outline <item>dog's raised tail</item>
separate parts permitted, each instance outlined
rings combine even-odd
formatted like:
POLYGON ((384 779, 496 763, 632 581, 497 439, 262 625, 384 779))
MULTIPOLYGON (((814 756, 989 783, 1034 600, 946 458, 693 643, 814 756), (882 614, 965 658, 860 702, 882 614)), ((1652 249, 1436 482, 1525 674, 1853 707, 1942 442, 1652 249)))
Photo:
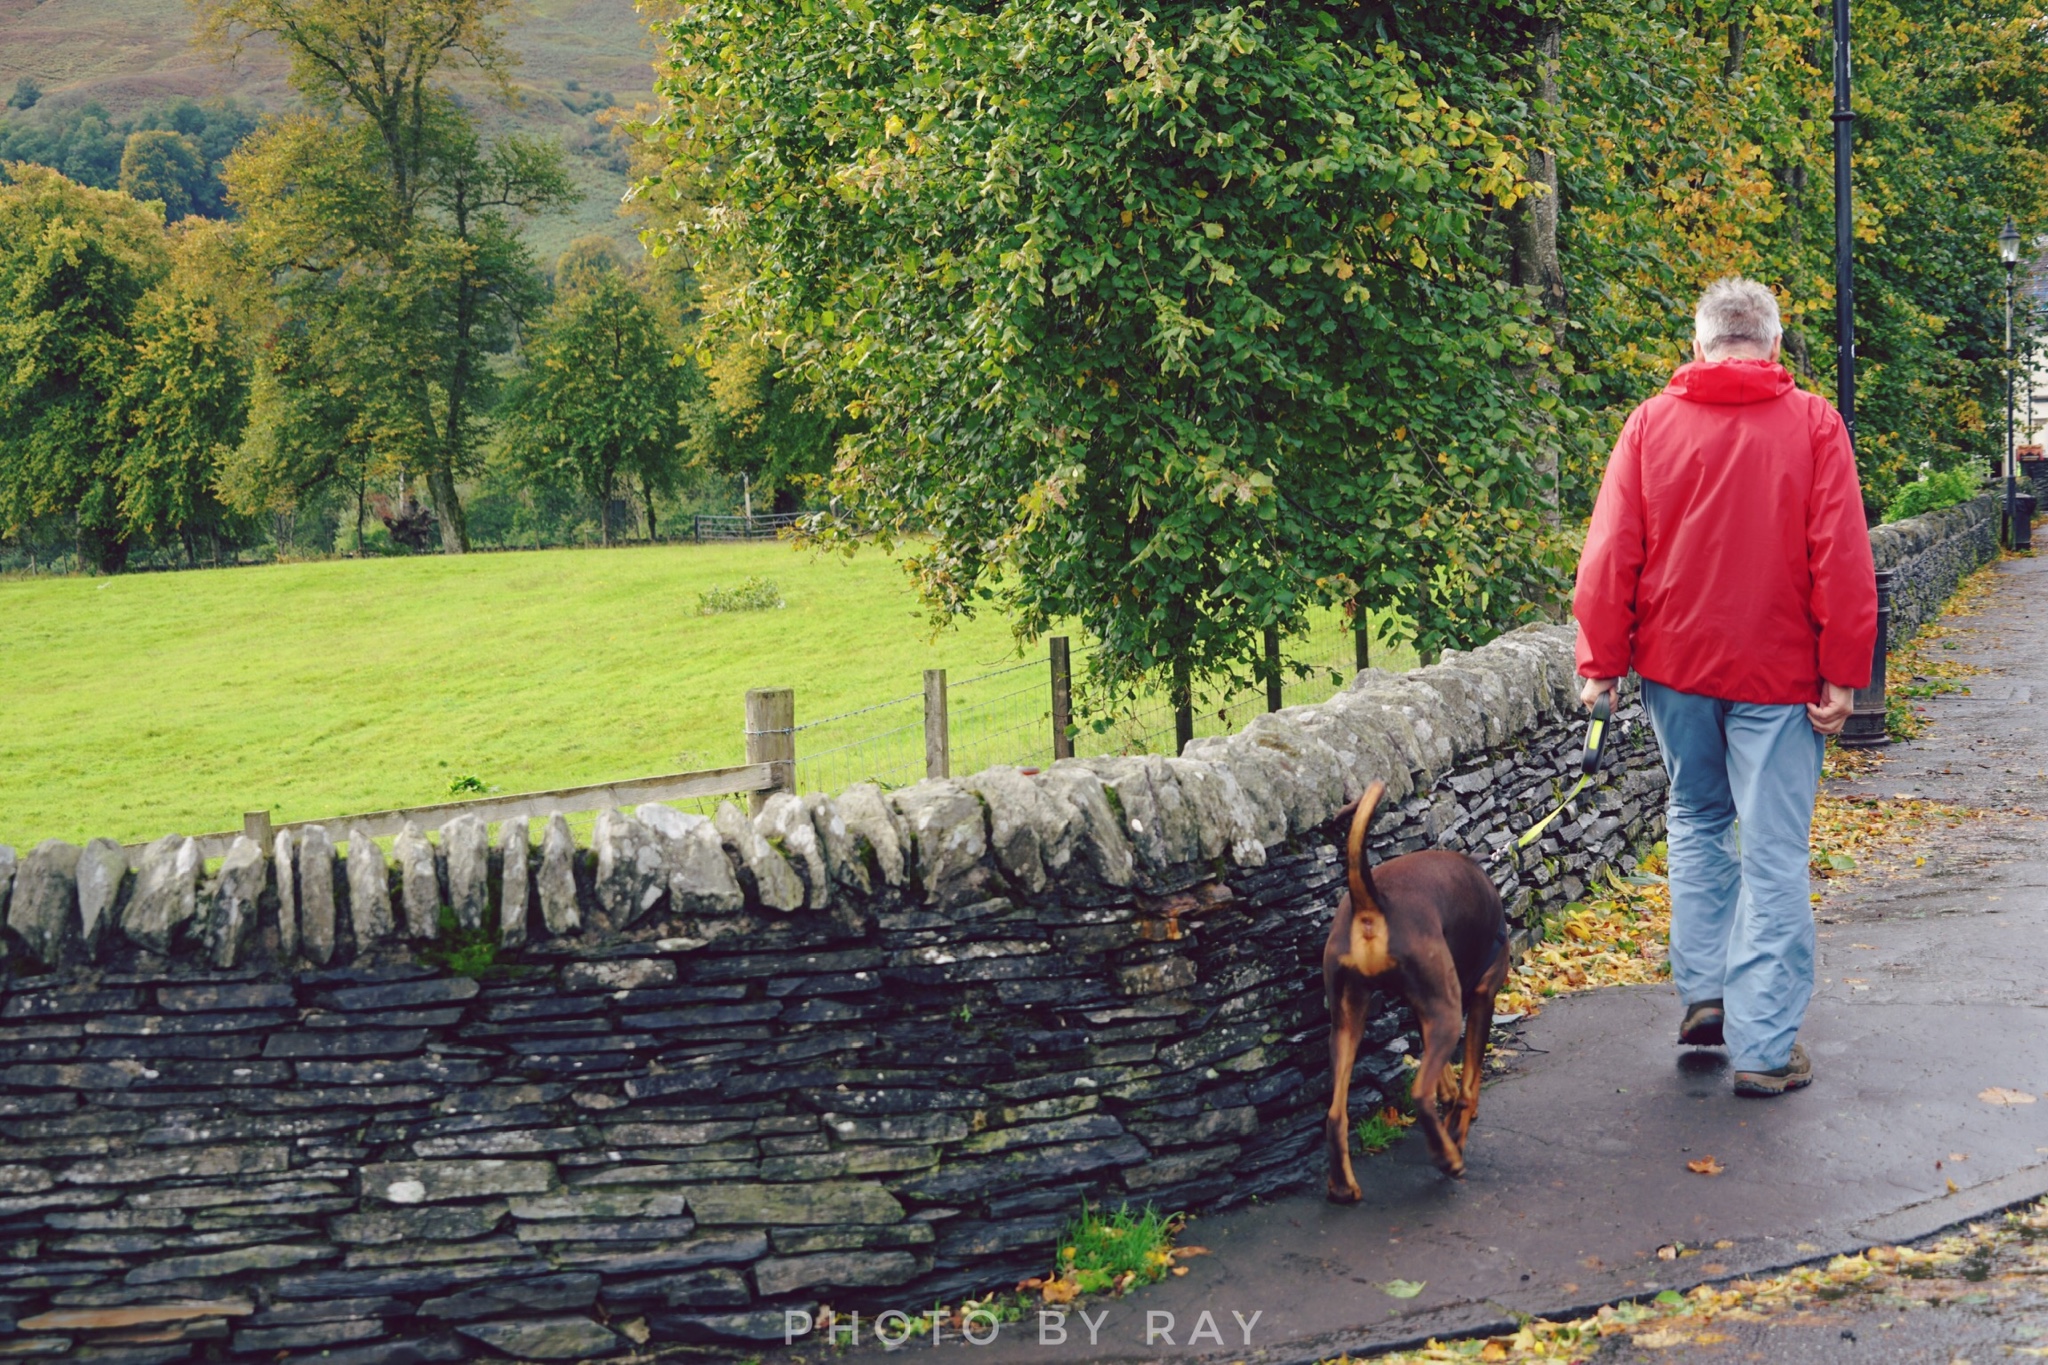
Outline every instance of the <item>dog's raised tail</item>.
POLYGON ((1365 841, 1379 802, 1385 791, 1385 783, 1375 780, 1368 787, 1356 803, 1348 833, 1346 865, 1354 911, 1367 907, 1378 908, 1377 896, 1366 857, 1365 841))

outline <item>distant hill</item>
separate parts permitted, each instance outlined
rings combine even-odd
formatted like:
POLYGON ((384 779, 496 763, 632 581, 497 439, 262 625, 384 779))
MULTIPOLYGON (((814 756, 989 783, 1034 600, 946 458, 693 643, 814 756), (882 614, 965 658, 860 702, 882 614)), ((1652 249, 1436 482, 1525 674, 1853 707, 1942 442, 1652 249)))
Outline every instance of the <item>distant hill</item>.
MULTIPOLYGON (((294 102, 285 60, 266 45, 252 45, 233 66, 223 66, 192 46, 193 16, 181 0, 0 0, 0 101, 25 75, 43 87, 41 103, 23 114, 0 110, 0 122, 40 119, 86 103, 99 103, 116 119, 184 97, 201 101, 230 98, 257 112, 286 110, 294 102)), ((567 214, 537 222, 529 238, 545 264, 574 236, 598 231, 627 243, 634 229, 615 212, 627 184, 625 156, 594 116, 614 104, 630 107, 651 89, 654 44, 631 0, 530 0, 509 14, 508 42, 524 59, 512 78, 521 98, 509 109, 467 83, 483 126, 555 137, 569 150, 572 173, 586 198, 567 214)))

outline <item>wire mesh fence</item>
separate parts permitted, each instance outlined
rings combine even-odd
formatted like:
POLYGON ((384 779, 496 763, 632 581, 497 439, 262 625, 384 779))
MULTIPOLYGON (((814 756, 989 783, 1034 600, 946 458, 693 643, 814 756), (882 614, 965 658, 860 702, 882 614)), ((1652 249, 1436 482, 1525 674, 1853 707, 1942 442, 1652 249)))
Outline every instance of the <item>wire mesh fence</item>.
MULTIPOLYGON (((795 725, 795 780, 798 791, 836 793, 857 782, 872 781, 888 789, 912 784, 933 772, 934 748, 943 747, 945 772, 966 775, 999 763, 1041 768, 1054 761, 1053 671, 1048 650, 963 679, 948 679, 942 689, 943 709, 935 720, 927 694, 916 693, 795 725)), ((1283 707, 1323 701, 1354 676, 1356 644, 1347 620, 1333 612, 1318 615, 1307 632, 1286 638, 1283 654, 1288 666, 1280 697, 1283 707)), ((1175 752, 1174 710, 1162 692, 1146 692, 1116 708, 1089 716, 1084 702, 1076 698, 1074 752, 1079 756, 1175 752)), ((1203 736, 1235 732, 1269 706, 1263 684, 1202 694, 1196 699, 1194 734, 1203 736)), ((1375 644, 1375 662, 1398 669, 1414 665, 1412 651, 1375 644)))

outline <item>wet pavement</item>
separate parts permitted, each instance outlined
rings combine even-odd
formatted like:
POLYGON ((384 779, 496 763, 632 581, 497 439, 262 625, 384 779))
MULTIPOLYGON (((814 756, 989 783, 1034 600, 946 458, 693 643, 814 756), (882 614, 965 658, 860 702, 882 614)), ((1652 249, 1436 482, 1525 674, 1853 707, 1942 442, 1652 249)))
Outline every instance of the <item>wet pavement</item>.
MULTIPOLYGON (((1769 1102, 1733 1098, 1721 1053, 1676 1048, 1677 1000, 1669 986, 1617 988, 1557 999, 1512 1031, 1513 1070, 1487 1085, 1462 1182, 1439 1177, 1416 1139, 1358 1164, 1365 1202, 1337 1209, 1312 1192, 1193 1222, 1180 1240, 1207 1248, 1179 1279, 1088 1308, 1096 1329, 1070 1316, 1060 1328, 1028 1317, 989 1345, 915 1338, 914 1351, 968 1352, 976 1362, 1313 1361, 1446 1335, 1511 1328, 1517 1314, 1567 1318, 1609 1301, 1774 1269, 1878 1243, 1900 1243, 2048 1192, 2048 1102, 1994 1105, 1978 1097, 1993 1087, 2040 1097, 2048 1088, 2048 826, 2048 724, 2032 713, 2034 691, 2048 702, 2048 559, 2006 561, 2000 590, 1953 637, 1953 656, 1998 670, 1971 682, 1971 695, 1926 699, 1929 730, 1856 779, 1832 784, 1842 794, 1916 797, 1987 811, 1982 818, 1932 824, 1920 845, 1821 884, 1819 986, 1801 1036, 1817 1067, 1812 1088, 1769 1102), (1685 1163, 1712 1155, 1726 1172, 1694 1175, 1685 1163)), ((2009 1339, 1983 1314, 1921 1316, 1883 1328, 1885 1314, 1846 1309, 1805 1323, 1743 1324, 1707 1354, 1688 1348, 1684 1360, 1941 1360, 2009 1339)), ((1614 1337, 1597 1359, 1674 1358, 1614 1337)))

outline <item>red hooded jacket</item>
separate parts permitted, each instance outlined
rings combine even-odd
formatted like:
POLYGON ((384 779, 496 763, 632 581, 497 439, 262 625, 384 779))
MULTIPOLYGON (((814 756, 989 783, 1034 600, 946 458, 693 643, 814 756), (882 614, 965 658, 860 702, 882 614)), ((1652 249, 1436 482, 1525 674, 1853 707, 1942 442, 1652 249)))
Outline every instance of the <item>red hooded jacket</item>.
POLYGON ((1684 692, 1735 702, 1793 704, 1822 700, 1822 683, 1866 687, 1872 668, 1876 609, 1874 570, 1852 450, 1841 417, 1824 398, 1797 390, 1789 371, 1769 360, 1732 360, 1681 366, 1663 392, 1640 405, 1627 420, 1607 467, 1580 561, 1575 598, 1578 673, 1592 679, 1638 675, 1684 692))

